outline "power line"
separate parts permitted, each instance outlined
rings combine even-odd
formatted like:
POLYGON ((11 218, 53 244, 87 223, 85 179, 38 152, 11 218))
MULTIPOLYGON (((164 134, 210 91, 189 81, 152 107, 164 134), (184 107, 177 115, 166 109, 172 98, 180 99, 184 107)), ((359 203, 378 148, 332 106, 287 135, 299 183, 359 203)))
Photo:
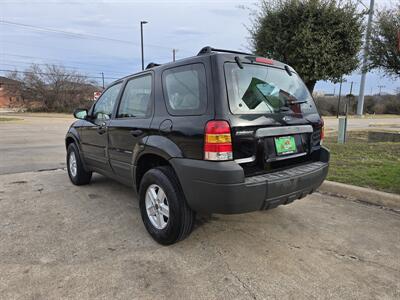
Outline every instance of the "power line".
MULTIPOLYGON (((47 32, 58 34, 66 35, 66 36, 78 38, 83 39, 89 39, 111 41, 116 42, 134 45, 139 47, 140 45, 131 41, 113 38, 90 34, 78 33, 73 32, 69 31, 54 29, 46 27, 37 26, 23 23, 8 21, 4 20, 0 20, 1 24, 19 27, 31 30, 47 32)), ((147 47, 149 47, 172 50, 172 47, 168 47, 159 45, 150 44, 146 44, 147 47)))
MULTIPOLYGON (((44 61, 52 61, 56 62, 60 65, 63 65, 64 63, 63 61, 59 59, 42 57, 35 56, 19 55, 7 53, 1 53, 0 56, 0 60, 2 59, 1 55, 7 56, 24 58, 31 59, 36 59, 44 61)), ((91 67, 95 67, 96 66, 102 68, 109 68, 115 65, 117 69, 119 67, 114 63, 108 65, 96 64, 73 60, 68 60, 67 63, 79 64, 80 65, 91 67)), ((163 58, 154 58, 155 61, 161 61, 166 60, 167 62, 168 58, 167 57, 163 58)), ((127 59, 122 59, 124 60, 118 60, 119 63, 124 64, 126 65, 127 59)), ((123 74, 125 74, 117 71, 112 71, 112 69, 108 69, 105 71, 112 72, 123 74)), ((7 59, 3 58, 4 61, 9 61, 11 60, 7 59)))
POLYGON ((103 71, 103 72, 112 73, 116 75, 126 75, 126 72, 120 72, 107 69, 98 68, 96 69, 90 69, 86 67, 76 66, 69 66, 62 64, 41 63, 13 60, 8 60, 4 62, 0 61, 0 65, 4 65, 16 67, 21 66, 19 67, 26 66, 38 65, 41 66, 47 66, 56 65, 61 67, 65 69, 71 69, 71 70, 87 72, 96 73, 103 71))
POLYGON ((49 32, 54 33, 61 34, 73 37, 86 39, 87 38, 88 38, 111 41, 123 43, 134 44, 133 42, 129 41, 111 38, 100 36, 88 34, 69 32, 70 31, 59 30, 50 28, 31 25, 27 24, 8 21, 2 20, 0 20, 0 23, 7 25, 15 26, 25 28, 32 30, 49 32))
MULTIPOLYGON (((81 61, 71 60, 66 61, 66 63, 78 64, 79 66, 68 65, 64 65, 63 61, 58 59, 41 57, 35 56, 21 55, 6 53, 0 53, 0 64, 11 66, 15 66, 15 64, 19 64, 32 65, 32 64, 45 66, 48 65, 58 65, 67 68, 81 70, 95 73, 104 72, 125 75, 133 72, 122 72, 117 70, 121 70, 116 63, 111 63, 108 65, 97 64, 87 63, 81 61), (21 58, 24 60, 17 60, 1 57, 2 55, 12 57, 21 58), (40 60, 43 62, 36 62, 33 60, 40 60), (8 64, 8 62, 13 62, 13 64, 8 64), (45 61, 52 61, 48 63, 45 61), (32 61, 28 60, 32 58, 32 61)), ((125 59, 117 62, 126 65, 125 59)), ((167 58, 159 58, 155 61, 167 60, 167 58)))
POLYGON ((364 6, 364 8, 368 10, 370 8, 364 4, 363 1, 359 0, 356 0, 357 2, 363 6, 364 6))
MULTIPOLYGON (((36 56, 20 55, 8 53, 1 53, 1 55, 15 57, 31 59, 36 59, 46 61, 53 61, 61 63, 63 63, 63 61, 59 59, 53 58, 40 57, 36 56)), ((74 60, 68 60, 68 63, 87 64, 87 62, 78 61, 74 60)), ((89 63, 88 65, 90 66, 105 67, 110 67, 109 65, 97 64, 93 64, 89 63)))
MULTIPOLYGON (((0 72, 8 72, 15 73, 28 74, 47 75, 60 75, 60 74, 45 72, 40 72, 22 71, 6 69, 0 69, 0 72)), ((101 76, 94 76, 78 75, 74 75, 76 74, 72 75, 75 77, 82 78, 101 79, 103 78, 103 77, 101 76)), ((104 77, 104 78, 105 79, 111 79, 116 80, 121 78, 111 77, 104 77)))
MULTIPOLYGON (((22 83, 17 81, 17 83, 7 82, 8 81, 2 82, 0 77, 0 84, 4 85, 6 87, 11 87, 11 86, 20 88, 22 83)), ((78 84, 85 85, 93 85, 91 86, 96 87, 100 88, 100 86, 95 85, 97 84, 87 83, 75 83, 77 86, 78 84)), ((70 90, 74 91, 77 89, 66 88, 62 89, 65 91, 69 91, 70 90)), ((73 83, 75 82, 71 82, 69 83, 73 83)))

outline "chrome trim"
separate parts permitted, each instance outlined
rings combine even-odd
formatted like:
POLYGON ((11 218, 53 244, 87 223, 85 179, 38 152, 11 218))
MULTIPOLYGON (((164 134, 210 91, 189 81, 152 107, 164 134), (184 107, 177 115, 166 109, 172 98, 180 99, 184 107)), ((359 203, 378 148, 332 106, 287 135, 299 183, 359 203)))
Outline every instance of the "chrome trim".
POLYGON ((265 160, 267 161, 265 162, 270 162, 283 160, 293 158, 300 157, 308 154, 306 153, 308 152, 301 152, 303 153, 298 153, 291 155, 284 156, 280 156, 265 160))
POLYGON ((253 156, 245 158, 237 159, 234 160, 235 162, 239 164, 252 162, 256 160, 256 156, 254 154, 253 156))
POLYGON ((255 135, 258 138, 262 137, 275 136, 286 135, 304 133, 312 133, 314 128, 310 125, 295 125, 293 126, 269 127, 257 129, 255 135))
POLYGON ((254 134, 254 130, 247 130, 245 131, 238 131, 234 134, 237 136, 252 136, 254 134))

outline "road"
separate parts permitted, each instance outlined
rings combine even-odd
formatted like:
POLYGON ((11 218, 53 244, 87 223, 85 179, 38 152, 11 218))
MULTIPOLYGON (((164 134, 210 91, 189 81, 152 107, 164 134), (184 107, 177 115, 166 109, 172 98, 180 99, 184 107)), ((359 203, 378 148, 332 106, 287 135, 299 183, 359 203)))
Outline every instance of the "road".
MULTIPOLYGON (((400 131, 400 116, 387 116, 372 116, 363 118, 355 117, 349 117, 348 122, 348 130, 389 130, 400 131)), ((335 117, 324 117, 327 132, 337 131, 338 127, 338 119, 335 117)))
POLYGON ((0 122, 0 174, 4 174, 60 168, 65 167, 65 135, 70 125, 73 121, 72 116, 62 115, 55 117, 48 117, 55 115, 37 114, 5 114, 4 116, 9 118, 13 117, 19 119, 14 121, 6 121, 0 122))
POLYGON ((135 193, 129 188, 99 175, 94 176, 91 185, 78 187, 71 184, 64 168, 64 134, 72 119, 68 118, 51 118, 23 115, 23 120, 0 123, 0 299, 178 299, 376 299, 400 299, 400 213, 363 203, 316 193, 294 203, 271 210, 231 216, 220 215, 198 216, 194 232, 185 240, 173 246, 163 247, 154 242, 147 233, 142 223, 135 193))

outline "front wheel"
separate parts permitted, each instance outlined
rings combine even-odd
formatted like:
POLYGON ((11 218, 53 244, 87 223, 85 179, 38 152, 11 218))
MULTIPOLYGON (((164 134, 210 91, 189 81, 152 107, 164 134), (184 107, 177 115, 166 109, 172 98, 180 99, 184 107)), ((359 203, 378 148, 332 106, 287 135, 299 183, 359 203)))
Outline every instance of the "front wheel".
POLYGON ((153 238, 159 243, 164 245, 168 245, 184 239, 191 233, 195 218, 195 214, 190 208, 187 203, 177 178, 172 168, 167 166, 162 166, 150 170, 146 172, 141 181, 139 192, 140 197, 139 202, 142 219, 147 230, 153 238))
POLYGON ((77 146, 73 143, 68 146, 67 153, 67 168, 69 177, 72 183, 76 185, 81 185, 88 184, 90 181, 92 176, 92 172, 86 172, 83 166, 79 153, 77 146))

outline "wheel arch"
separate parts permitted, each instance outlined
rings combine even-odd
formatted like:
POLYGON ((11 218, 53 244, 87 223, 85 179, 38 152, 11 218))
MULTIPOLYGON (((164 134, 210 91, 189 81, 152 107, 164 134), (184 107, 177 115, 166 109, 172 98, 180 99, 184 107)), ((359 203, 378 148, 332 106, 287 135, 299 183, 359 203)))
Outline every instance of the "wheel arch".
POLYGON ((140 184, 143 177, 146 172, 151 169, 160 166, 169 166, 173 168, 168 159, 166 159, 165 155, 160 155, 159 153, 149 152, 145 152, 147 153, 143 153, 138 157, 134 170, 134 180, 135 186, 137 191, 139 191, 140 184))
POLYGON ((80 151, 79 135, 75 128, 71 128, 66 135, 65 140, 65 145, 67 150, 68 148, 68 147, 71 143, 75 143, 80 151))
POLYGON ((89 172, 90 170, 87 165, 85 159, 84 155, 83 155, 81 147, 77 133, 75 129, 74 130, 70 130, 67 134, 65 138, 65 144, 67 152, 68 150, 69 145, 73 143, 75 144, 77 148, 79 153, 78 154, 81 160, 83 167, 86 172, 89 172))
POLYGON ((139 190, 140 182, 144 174, 150 169, 155 167, 164 165, 169 166, 175 171, 169 161, 172 158, 183 157, 183 153, 175 143, 171 140, 163 136, 157 135, 149 136, 145 144, 144 150, 137 155, 134 159, 133 166, 134 164, 134 172, 133 176, 136 189, 139 190))

